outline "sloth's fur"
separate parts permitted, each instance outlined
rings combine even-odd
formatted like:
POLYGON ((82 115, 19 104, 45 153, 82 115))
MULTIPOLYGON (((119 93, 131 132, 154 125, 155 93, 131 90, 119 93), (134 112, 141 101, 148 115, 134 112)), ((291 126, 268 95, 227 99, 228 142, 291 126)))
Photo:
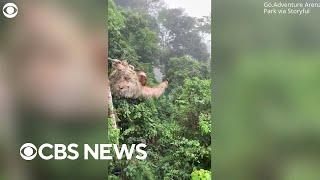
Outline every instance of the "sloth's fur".
POLYGON ((129 65, 126 61, 117 61, 112 64, 113 70, 109 77, 111 90, 113 95, 118 97, 122 97, 136 99, 141 97, 146 98, 158 97, 162 95, 167 87, 169 82, 165 81, 154 87, 150 87, 146 86, 147 78, 146 74, 142 71, 135 71, 133 67, 129 65))

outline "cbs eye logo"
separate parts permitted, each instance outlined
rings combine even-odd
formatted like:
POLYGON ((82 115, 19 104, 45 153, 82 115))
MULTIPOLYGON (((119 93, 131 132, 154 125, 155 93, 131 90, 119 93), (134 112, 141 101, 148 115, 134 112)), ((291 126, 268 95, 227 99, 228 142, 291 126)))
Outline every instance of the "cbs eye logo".
POLYGON ((37 153, 37 149, 36 146, 31 143, 27 143, 25 144, 22 146, 21 146, 20 150, 20 154, 23 159, 26 160, 32 160, 36 157, 37 153))
POLYGON ((12 3, 8 3, 4 5, 3 8, 3 15, 8 18, 14 18, 18 13, 18 6, 17 8, 16 4, 12 3))

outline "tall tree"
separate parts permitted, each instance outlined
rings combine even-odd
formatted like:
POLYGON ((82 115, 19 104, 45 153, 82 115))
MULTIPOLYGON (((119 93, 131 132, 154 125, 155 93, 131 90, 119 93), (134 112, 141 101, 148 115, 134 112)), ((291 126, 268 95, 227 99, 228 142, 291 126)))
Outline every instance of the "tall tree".
POLYGON ((141 12, 147 12, 150 14, 156 15, 161 8, 164 7, 165 3, 164 0, 117 0, 115 1, 117 5, 124 8, 128 10, 133 10, 141 12))
POLYGON ((170 57, 179 56, 189 55, 198 60, 203 62, 209 60, 209 54, 207 50, 206 44, 202 41, 201 32, 207 31, 205 27, 205 21, 202 19, 200 19, 186 15, 183 9, 163 9, 159 14, 159 20, 161 24, 160 31, 161 29, 160 36, 161 34, 162 45, 166 47, 169 51, 170 57), (198 25, 202 23, 201 27, 198 25))
POLYGON ((157 25, 153 19, 150 15, 144 13, 128 12, 124 12, 125 20, 126 25, 122 32, 123 36, 127 39, 130 45, 136 52, 139 58, 140 62, 154 64, 158 63, 159 55, 159 51, 160 51, 158 35, 155 31, 157 29, 157 25))

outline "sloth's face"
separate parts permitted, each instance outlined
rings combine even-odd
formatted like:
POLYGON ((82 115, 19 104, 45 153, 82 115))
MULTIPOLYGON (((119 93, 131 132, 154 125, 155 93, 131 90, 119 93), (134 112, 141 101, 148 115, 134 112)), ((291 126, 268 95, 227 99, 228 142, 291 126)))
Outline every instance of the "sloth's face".
POLYGON ((117 76, 120 78, 115 79, 116 84, 115 85, 115 94, 117 94, 122 97, 130 98, 137 97, 140 95, 141 89, 141 85, 136 74, 133 72, 118 72, 124 74, 117 76))

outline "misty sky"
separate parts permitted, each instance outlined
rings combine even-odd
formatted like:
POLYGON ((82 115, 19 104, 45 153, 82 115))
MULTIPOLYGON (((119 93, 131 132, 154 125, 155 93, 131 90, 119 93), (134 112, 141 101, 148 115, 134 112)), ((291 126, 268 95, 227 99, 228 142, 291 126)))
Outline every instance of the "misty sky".
MULTIPOLYGON (((211 0, 164 0, 168 7, 171 8, 181 8, 185 9, 185 10, 189 16, 198 17, 207 16, 211 16, 211 0)), ((209 52, 211 55, 211 35, 208 35, 204 37, 204 41, 207 46, 209 52)))
POLYGON ((211 15, 211 0, 165 0, 165 1, 169 8, 181 8, 185 9, 188 14, 188 15, 196 17, 209 16, 211 15))

